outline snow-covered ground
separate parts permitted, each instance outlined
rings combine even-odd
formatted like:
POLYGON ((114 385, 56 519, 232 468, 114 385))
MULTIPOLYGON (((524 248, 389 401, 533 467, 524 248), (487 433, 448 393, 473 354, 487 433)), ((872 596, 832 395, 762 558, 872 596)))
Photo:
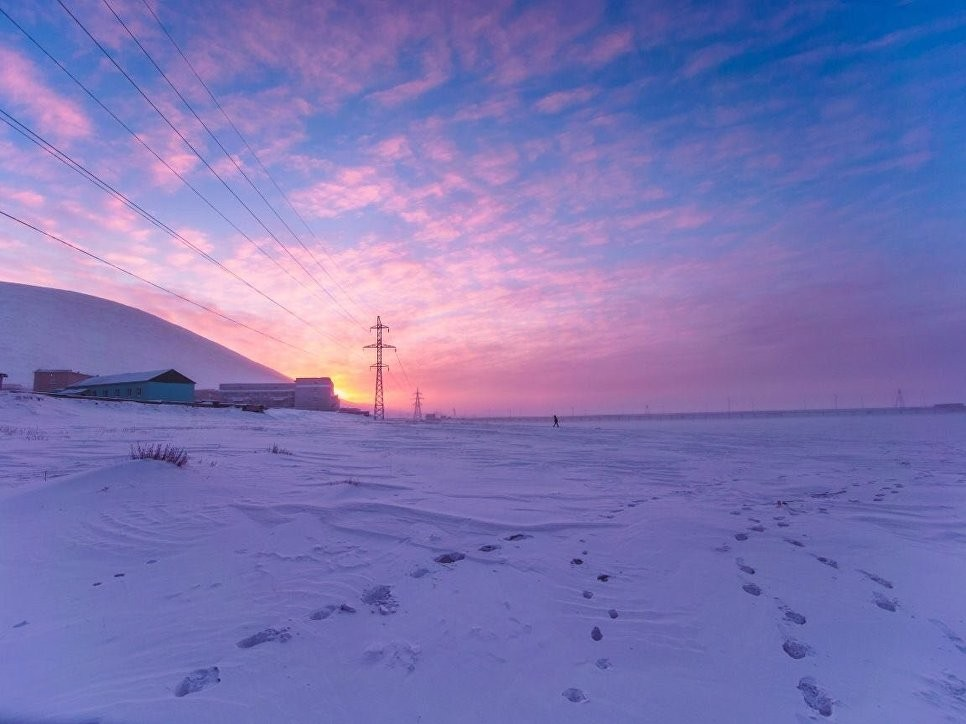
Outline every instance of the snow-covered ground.
POLYGON ((784 419, 537 424, 453 422, 420 425, 288 410, 265 413, 99 403, 0 394, 0 721, 203 722, 935 722, 966 721, 966 414, 784 419), (130 445, 137 442, 183 445, 191 455, 187 467, 129 459, 130 445))

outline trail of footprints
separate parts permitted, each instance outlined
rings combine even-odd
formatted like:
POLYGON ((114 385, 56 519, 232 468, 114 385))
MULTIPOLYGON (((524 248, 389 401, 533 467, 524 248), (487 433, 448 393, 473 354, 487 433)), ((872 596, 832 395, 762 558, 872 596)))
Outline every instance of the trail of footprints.
MULTIPOLYGON (((831 716, 833 709, 833 700, 816 682, 812 677, 802 677, 797 687, 802 694, 805 704, 825 717, 831 716)), ((791 659, 800 660, 811 654, 813 650, 805 643, 789 635, 784 638, 782 649, 791 659)), ((898 607, 898 600, 875 589, 872 593, 872 603, 879 608, 894 613, 898 607)), ((800 626, 807 624, 806 616, 786 606, 779 601, 779 607, 782 612, 784 622, 800 626)), ((872 572, 862 569, 856 569, 865 577, 888 591, 894 588, 892 582, 872 572)), ((966 643, 941 622, 933 621, 961 651, 966 655, 966 643)), ((750 581, 744 581, 741 586, 743 591, 754 597, 760 597, 763 591, 759 585, 750 581)), ((737 568, 746 575, 755 575, 756 569, 745 562, 744 558, 738 556, 735 560, 737 568)), ((839 562, 825 556, 812 554, 818 563, 834 569, 839 569, 839 562)), ((763 533, 767 530, 758 518, 748 517, 751 524, 747 530, 756 533, 763 533)), ((806 548, 805 543, 795 537, 783 536, 782 541, 796 548, 806 548)), ((772 518, 779 528, 790 528, 786 515, 777 515, 772 518)), ((740 543, 749 540, 749 533, 740 531, 734 534, 734 539, 740 543)), ((777 507, 788 510, 791 515, 797 515, 786 501, 777 501, 777 507)), ((733 510, 730 514, 739 516, 752 510, 749 506, 743 506, 741 510, 733 510)), ((719 552, 730 552, 730 544, 723 544, 714 549, 719 552)), ((829 497, 845 492, 839 491, 835 493, 813 495, 812 497, 829 497)), ((819 512, 828 513, 827 508, 819 508, 819 512)), ((877 495, 874 500, 880 499, 877 495)))
MULTIPOLYGON (((381 662, 391 667, 399 666, 410 672, 414 671, 419 652, 417 648, 406 644, 394 643, 380 648, 366 650, 363 658, 370 663, 381 662)), ((399 604, 389 585, 382 584, 370 587, 362 592, 360 600, 369 607, 371 613, 390 616, 398 611, 399 604)), ((198 692, 221 682, 220 672, 217 666, 193 670, 174 688, 174 696, 181 697, 198 692)), ((269 642, 286 643, 292 639, 293 635, 288 627, 276 628, 266 628, 237 641, 236 646, 242 649, 250 649, 269 642)), ((344 602, 339 604, 328 604, 310 613, 307 618, 312 621, 322 621, 338 615, 356 614, 358 609, 344 602)), ((466 559, 466 555, 456 550, 436 556, 434 560, 437 564, 449 566, 466 559)), ((573 703, 589 701, 581 689, 574 688, 563 691, 563 696, 573 703)), ((502 539, 509 542, 519 542, 533 537, 524 533, 513 533, 502 539)), ((479 547, 479 552, 488 553, 501 549, 501 544, 488 543, 479 547)), ((426 567, 418 567, 409 572, 412 577, 421 578, 431 572, 426 567)), ((595 664, 601 670, 609 670, 612 666, 608 658, 598 658, 595 664)), ((591 639, 599 642, 603 637, 600 627, 596 626, 591 630, 591 639)), ((614 608, 606 611, 610 619, 617 619, 620 613, 614 608)), ((598 574, 597 581, 608 582, 611 574, 598 574)), ((575 558, 570 562, 574 566, 584 565, 583 559, 575 558)), ((583 591, 584 598, 593 598, 593 592, 583 591)), ((19 627, 27 625, 25 621, 15 625, 19 627)))

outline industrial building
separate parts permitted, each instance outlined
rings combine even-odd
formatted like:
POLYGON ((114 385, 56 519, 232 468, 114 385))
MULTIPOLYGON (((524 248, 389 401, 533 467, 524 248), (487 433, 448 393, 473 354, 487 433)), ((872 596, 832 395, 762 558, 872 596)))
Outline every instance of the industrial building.
POLYGON ((291 408, 307 410, 332 411, 339 410, 340 400, 335 394, 334 385, 331 379, 327 377, 317 378, 298 378, 292 383, 226 383, 219 386, 218 401, 226 404, 241 405, 259 405, 272 408, 291 408))
POLYGON ((40 393, 47 393, 59 391, 81 381, 91 378, 91 375, 70 370, 60 369, 36 369, 34 373, 33 391, 40 393))
POLYGON ((109 399, 161 402, 177 402, 190 403, 194 401, 194 392, 195 382, 173 369, 92 377, 74 383, 62 390, 61 394, 109 399))

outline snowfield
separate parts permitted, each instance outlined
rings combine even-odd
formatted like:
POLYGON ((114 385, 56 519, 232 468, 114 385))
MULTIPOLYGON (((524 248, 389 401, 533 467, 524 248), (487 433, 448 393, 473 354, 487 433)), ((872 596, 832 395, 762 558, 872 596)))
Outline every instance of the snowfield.
POLYGON ((284 409, 264 413, 67 400, 4 393, 0 395, 0 721, 9 722, 794 722, 823 721, 920 723, 966 721, 966 414, 660 421, 529 423, 450 422, 421 425, 284 409), (191 457, 186 467, 129 457, 133 443, 183 445, 191 457))

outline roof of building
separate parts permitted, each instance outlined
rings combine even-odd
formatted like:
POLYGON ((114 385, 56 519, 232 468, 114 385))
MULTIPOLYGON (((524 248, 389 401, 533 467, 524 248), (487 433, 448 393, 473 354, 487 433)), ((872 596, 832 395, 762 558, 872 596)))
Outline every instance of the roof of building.
POLYGON ((80 389, 103 385, 126 384, 153 382, 192 384, 195 382, 173 369, 159 370, 92 377, 72 384, 65 389, 80 389))

